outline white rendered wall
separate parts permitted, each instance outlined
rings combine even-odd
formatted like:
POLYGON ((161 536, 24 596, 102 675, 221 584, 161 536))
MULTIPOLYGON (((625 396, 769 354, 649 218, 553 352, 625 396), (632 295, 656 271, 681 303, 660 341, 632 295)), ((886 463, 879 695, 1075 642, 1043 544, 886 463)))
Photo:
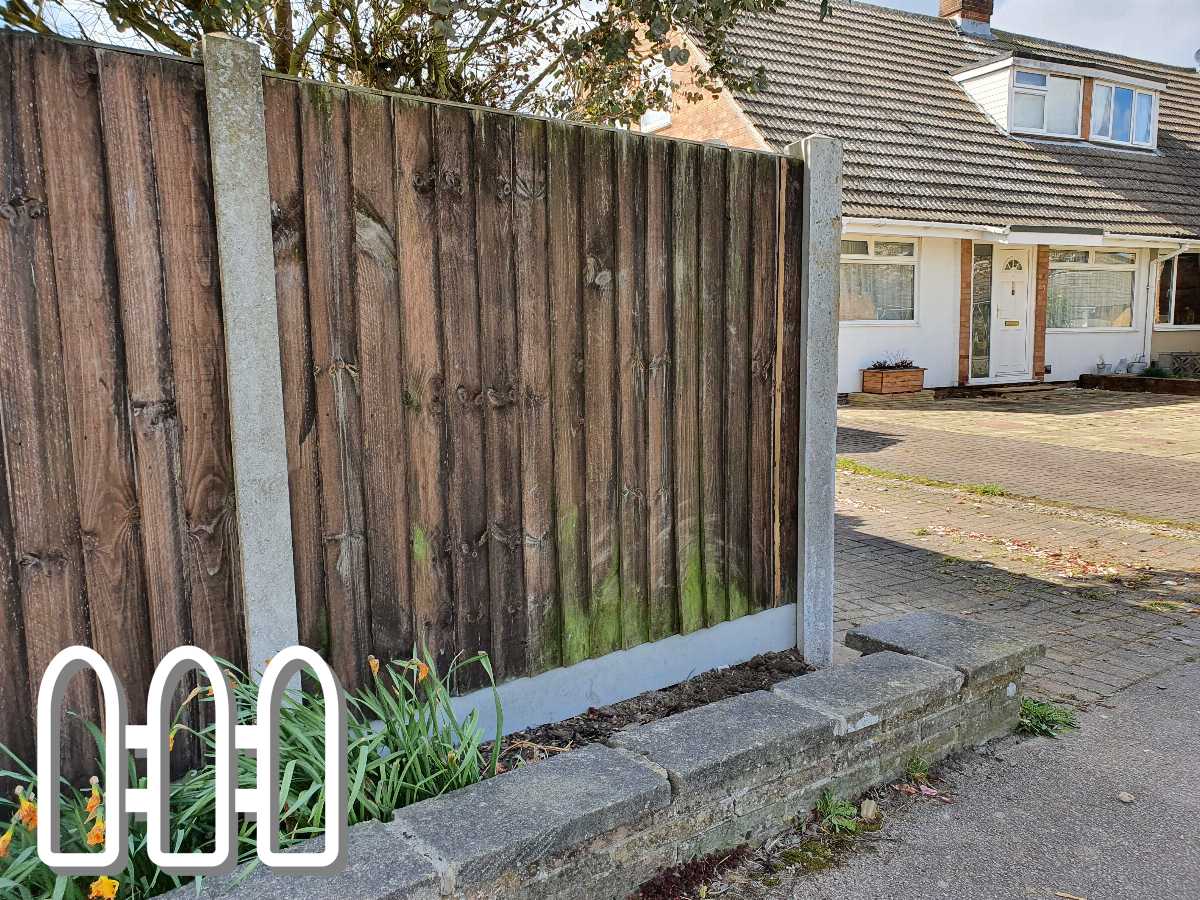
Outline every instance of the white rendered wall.
MULTIPOLYGON (((926 369, 925 387, 943 387, 957 385, 960 294, 960 240, 944 238, 924 238, 919 240, 916 322, 841 323, 839 331, 839 364, 838 393, 861 392, 861 370, 877 360, 897 356, 907 356, 926 369)), ((846 234, 844 239, 856 239, 854 234, 846 234)))
POLYGON ((1048 382, 1076 380, 1081 374, 1094 373, 1101 356, 1109 365, 1116 365, 1122 358, 1131 361, 1147 352, 1146 325, 1148 317, 1148 297, 1150 260, 1148 251, 1142 249, 1138 254, 1138 267, 1135 279, 1133 321, 1134 327, 1124 329, 1046 330, 1046 362, 1052 369, 1044 378, 1048 382))

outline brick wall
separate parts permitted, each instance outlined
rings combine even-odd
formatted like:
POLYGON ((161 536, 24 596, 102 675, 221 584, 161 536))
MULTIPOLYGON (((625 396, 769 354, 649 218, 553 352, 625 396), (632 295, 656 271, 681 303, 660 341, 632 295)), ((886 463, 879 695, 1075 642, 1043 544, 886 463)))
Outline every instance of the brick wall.
MULTIPOLYGON (((727 146, 770 151, 770 147, 729 92, 723 91, 715 96, 707 91, 700 101, 688 102, 685 95, 696 91, 690 61, 688 65, 672 67, 672 77, 677 86, 673 107, 671 125, 653 132, 659 135, 702 141, 723 141, 727 146)), ((705 65, 703 54, 688 39, 682 41, 692 55, 691 59, 705 65)))
POLYGON ((1033 376, 1034 380, 1044 380, 1045 373, 1048 288, 1050 253, 1049 246, 1039 245, 1037 249, 1036 284, 1034 325, 1033 376))
POLYGON ((950 17, 958 15, 963 18, 987 23, 991 20, 993 13, 993 0, 940 0, 939 9, 939 15, 943 17, 950 17))

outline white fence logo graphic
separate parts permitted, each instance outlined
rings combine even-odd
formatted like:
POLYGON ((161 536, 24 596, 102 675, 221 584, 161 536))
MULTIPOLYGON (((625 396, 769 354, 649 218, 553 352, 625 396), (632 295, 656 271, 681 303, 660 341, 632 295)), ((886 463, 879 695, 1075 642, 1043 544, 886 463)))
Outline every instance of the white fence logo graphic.
POLYGON ((169 874, 204 875, 229 871, 236 863, 238 813, 257 820, 257 856, 262 863, 284 873, 336 872, 345 862, 347 819, 346 700, 336 676, 312 649, 296 646, 278 653, 269 663, 259 686, 255 725, 236 725, 233 698, 220 667, 210 655, 194 646, 179 647, 167 654, 153 675, 148 693, 146 725, 128 725, 124 687, 98 652, 77 645, 61 651, 48 666, 40 686, 37 709, 37 779, 40 797, 56 798, 60 777, 60 713, 63 697, 71 677, 86 668, 94 670, 103 694, 105 744, 103 781, 106 812, 106 838, 102 853, 60 852, 60 804, 52 801, 40 804, 36 843, 40 858, 59 875, 115 874, 127 866, 129 815, 146 816, 149 860, 169 874), (212 709, 215 720, 215 847, 208 853, 181 853, 170 850, 168 729, 171 721, 170 701, 179 678, 191 668, 204 673, 212 689, 212 709), (325 702, 324 753, 326 771, 325 840, 321 851, 286 853, 280 851, 278 721, 280 705, 289 682, 306 667, 318 678, 325 702), (248 751, 257 758, 257 781, 254 789, 237 788, 237 752, 248 751), (128 787, 127 751, 145 751, 147 788, 128 787))

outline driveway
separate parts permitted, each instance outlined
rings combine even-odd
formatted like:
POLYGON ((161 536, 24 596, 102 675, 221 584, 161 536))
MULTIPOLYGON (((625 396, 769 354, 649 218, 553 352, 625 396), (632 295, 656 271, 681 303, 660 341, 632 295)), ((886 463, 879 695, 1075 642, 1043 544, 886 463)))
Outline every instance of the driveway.
POLYGON ((1014 493, 1139 516, 1200 525, 1200 398, 1067 389, 1049 392, 939 401, 885 409, 846 407, 839 411, 839 454, 869 467, 957 483, 998 485, 1014 493))
POLYGON ((1200 691, 1200 666, 1192 664, 1124 692, 1110 705, 1081 716, 1081 730, 1060 740, 1009 741, 982 753, 965 754, 943 770, 943 787, 958 795, 955 803, 919 802, 890 818, 871 852, 853 854, 846 865, 813 875, 788 874, 768 896, 773 900, 806 900, 810 898, 926 900, 1057 898, 1195 900, 1200 882, 1200 835, 1193 825, 1200 815, 1200 736, 1194 699, 1200 691), (1129 803, 1117 798, 1122 792, 1133 797, 1129 803))

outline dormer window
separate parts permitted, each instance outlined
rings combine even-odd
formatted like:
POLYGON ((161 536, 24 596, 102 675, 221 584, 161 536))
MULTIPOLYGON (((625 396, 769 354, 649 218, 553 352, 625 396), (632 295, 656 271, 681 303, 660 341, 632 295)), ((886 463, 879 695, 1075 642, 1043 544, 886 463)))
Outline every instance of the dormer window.
POLYGON ((1153 146, 1154 122, 1156 111, 1155 94, 1103 82, 1097 82, 1094 87, 1091 129, 1093 139, 1139 146, 1153 146))
POLYGON ((1081 79, 1019 69, 1014 72, 1012 122, 1012 130, 1066 137, 1078 137, 1080 133, 1080 119, 1082 84, 1081 79))
POLYGON ((1157 147, 1158 102, 1167 85, 1132 73, 1031 57, 1004 56, 961 69, 951 76, 1001 131, 1025 139, 1057 141, 1080 140, 1113 147, 1150 150, 1157 147))

